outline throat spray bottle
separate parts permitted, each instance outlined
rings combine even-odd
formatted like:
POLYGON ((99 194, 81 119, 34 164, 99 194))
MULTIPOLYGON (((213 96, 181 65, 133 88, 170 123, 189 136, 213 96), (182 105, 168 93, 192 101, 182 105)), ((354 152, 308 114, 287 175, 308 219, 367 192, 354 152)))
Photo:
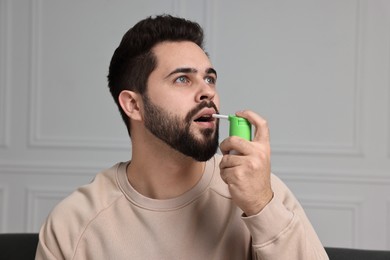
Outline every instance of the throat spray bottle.
MULTIPOLYGON (((251 125, 247 119, 233 115, 227 115, 213 114, 212 116, 215 118, 223 119, 227 119, 229 122, 229 136, 237 136, 249 141, 253 140, 252 139, 252 129, 251 125)), ((235 151, 230 151, 230 154, 239 154, 235 151)))

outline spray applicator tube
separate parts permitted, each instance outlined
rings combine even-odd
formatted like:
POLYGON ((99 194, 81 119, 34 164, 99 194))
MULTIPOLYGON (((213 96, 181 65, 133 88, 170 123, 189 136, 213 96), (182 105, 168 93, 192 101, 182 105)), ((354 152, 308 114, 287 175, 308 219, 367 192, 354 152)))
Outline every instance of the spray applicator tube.
POLYGON ((212 117, 222 119, 228 119, 229 121, 229 136, 238 136, 245 139, 249 141, 251 141, 252 137, 251 129, 251 125, 247 119, 240 117, 232 115, 226 116, 228 115, 213 114, 212 117))

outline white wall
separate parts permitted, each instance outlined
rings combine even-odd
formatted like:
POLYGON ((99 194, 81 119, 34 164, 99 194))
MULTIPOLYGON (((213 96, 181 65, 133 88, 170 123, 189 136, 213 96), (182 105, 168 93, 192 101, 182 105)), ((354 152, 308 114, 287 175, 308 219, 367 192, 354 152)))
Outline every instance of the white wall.
MULTIPOLYGON (((37 232, 46 215, 55 204, 75 188, 90 181, 97 172, 119 161, 130 159, 129 139, 107 87, 106 78, 109 61, 124 32, 140 19, 153 14, 170 13, 196 20, 205 27, 207 48, 218 72, 223 114, 246 108, 253 109, 268 119, 271 132, 273 155, 273 171, 287 183, 304 206, 324 245, 380 249, 390 249, 390 141, 389 137, 390 115, 389 99, 390 75, 390 0, 282 0, 236 1, 232 0, 198 1, 173 0, 169 1, 83 0, 54 1, 50 0, 0 0, 0 232, 37 232)), ((223 137, 227 132, 225 124, 221 129, 223 137)))

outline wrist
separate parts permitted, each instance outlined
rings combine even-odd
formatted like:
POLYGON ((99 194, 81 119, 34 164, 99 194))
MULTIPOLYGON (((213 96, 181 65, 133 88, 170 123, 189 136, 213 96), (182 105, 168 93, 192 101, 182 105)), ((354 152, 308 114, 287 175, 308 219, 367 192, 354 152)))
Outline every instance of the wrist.
POLYGON ((270 203, 274 196, 274 194, 272 190, 269 190, 269 191, 262 195, 258 203, 253 203, 252 206, 244 210, 244 215, 248 217, 253 216, 258 214, 270 203))

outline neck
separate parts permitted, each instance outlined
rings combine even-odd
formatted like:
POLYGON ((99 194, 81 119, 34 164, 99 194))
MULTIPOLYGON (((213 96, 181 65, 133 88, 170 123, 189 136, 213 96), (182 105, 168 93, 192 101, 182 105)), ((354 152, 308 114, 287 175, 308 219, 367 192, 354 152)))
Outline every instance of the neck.
POLYGON ((170 147, 159 139, 148 137, 148 141, 143 138, 134 138, 132 144, 132 160, 127 170, 127 174, 129 182, 138 192, 147 197, 155 199, 170 199, 181 195, 195 186, 197 182, 201 179, 205 166, 205 162, 199 162, 189 157, 184 155, 170 147))

